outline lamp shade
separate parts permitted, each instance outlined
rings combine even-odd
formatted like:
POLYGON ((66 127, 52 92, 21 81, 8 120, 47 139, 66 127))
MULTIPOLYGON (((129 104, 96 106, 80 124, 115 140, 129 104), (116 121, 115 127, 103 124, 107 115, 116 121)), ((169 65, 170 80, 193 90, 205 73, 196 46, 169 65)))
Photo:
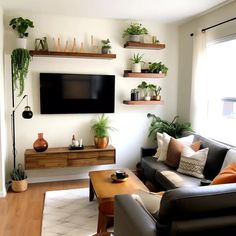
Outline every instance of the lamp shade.
POLYGON ((31 110, 30 106, 26 106, 24 112, 23 110, 22 117, 25 119, 31 119, 33 116, 33 112, 31 110))

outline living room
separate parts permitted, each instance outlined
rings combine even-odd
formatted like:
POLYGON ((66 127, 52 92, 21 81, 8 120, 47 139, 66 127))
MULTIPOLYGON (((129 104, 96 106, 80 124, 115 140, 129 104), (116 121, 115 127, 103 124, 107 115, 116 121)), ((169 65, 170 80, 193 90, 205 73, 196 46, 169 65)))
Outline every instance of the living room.
MULTIPOLYGON (((52 2, 47 6, 33 6, 32 0, 16 9, 14 7, 14 1, 1 4, 0 20, 3 27, 0 33, 1 51, 2 56, 0 63, 2 69, 0 89, 1 111, 0 165, 1 169, 0 194, 4 198, 7 194, 5 185, 9 180, 9 174, 12 170, 13 165, 12 154, 12 143, 11 116, 12 108, 11 53, 14 48, 16 35, 9 25, 10 19, 21 16, 33 20, 34 28, 29 29, 28 49, 35 50, 35 39, 47 37, 49 51, 53 51, 60 37, 61 48, 65 49, 67 40, 71 49, 75 38, 78 50, 83 46, 85 52, 90 50, 92 35, 94 44, 101 48, 101 40, 109 39, 111 43, 111 53, 116 54, 116 58, 103 60, 87 58, 53 57, 40 57, 34 56, 30 62, 29 70, 25 84, 24 94, 28 94, 28 102, 34 114, 32 119, 26 120, 21 117, 21 112, 24 108, 24 100, 17 110, 15 119, 16 129, 16 148, 17 152, 16 159, 17 163, 25 163, 24 156, 25 150, 33 148, 33 144, 37 137, 38 133, 43 133, 49 148, 60 147, 68 147, 71 143, 72 134, 82 140, 84 145, 92 145, 94 136, 91 130, 91 121, 97 118, 99 114, 40 114, 40 84, 39 77, 40 73, 59 73, 115 75, 115 112, 108 114, 112 125, 116 130, 111 133, 110 143, 116 148, 116 164, 90 166, 27 170, 28 183, 43 183, 61 181, 88 179, 88 172, 95 170, 127 168, 134 170, 136 165, 140 160, 140 147, 146 147, 155 146, 155 141, 148 137, 148 129, 151 121, 146 117, 148 113, 155 114, 164 119, 171 121, 178 114, 181 121, 191 121, 195 131, 197 126, 193 121, 191 103, 193 42, 194 36, 190 37, 191 33, 197 34, 198 30, 226 21, 235 17, 236 1, 208 1, 214 3, 207 9, 203 8, 191 16, 187 14, 185 19, 179 19, 171 20, 172 12, 163 20, 154 17, 156 9, 149 9, 149 13, 145 15, 142 11, 130 13, 130 16, 117 15, 116 11, 121 14, 125 4, 119 11, 120 4, 115 11, 113 6, 114 16, 109 12, 110 2, 106 8, 107 16, 103 17, 101 13, 103 9, 97 10, 83 2, 84 6, 77 6, 73 8, 69 2, 52 2), (162 50, 132 49, 124 48, 125 39, 121 37, 124 31, 132 21, 138 22, 148 29, 150 35, 154 36, 166 47, 162 50), (125 70, 130 70, 132 57, 135 53, 143 54, 142 60, 146 62, 163 62, 169 69, 167 75, 163 78, 127 78, 123 76, 125 70), (136 106, 124 104, 123 100, 130 100, 130 91, 138 86, 143 81, 161 86, 161 96, 162 104, 136 106), (92 11, 88 13, 84 9, 89 9, 92 11), (66 8, 70 4, 70 12, 66 8)), ((208 38, 222 37, 234 34, 235 20, 210 30, 206 33, 208 38)), ((15 105, 21 101, 22 97, 17 97, 18 91, 15 91, 15 105)), ((174 16, 175 9, 170 7, 174 16)))

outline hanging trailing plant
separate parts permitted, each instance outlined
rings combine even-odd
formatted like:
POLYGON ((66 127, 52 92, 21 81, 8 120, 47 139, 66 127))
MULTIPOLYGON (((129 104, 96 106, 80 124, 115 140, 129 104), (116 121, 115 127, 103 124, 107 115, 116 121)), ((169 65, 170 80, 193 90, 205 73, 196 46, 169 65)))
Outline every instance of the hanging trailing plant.
POLYGON ((11 55, 12 71, 12 75, 13 79, 14 89, 19 89, 19 93, 18 96, 20 96, 23 94, 24 88, 24 84, 26 76, 27 76, 30 59, 30 55, 28 50, 27 49, 17 48, 18 49, 14 49, 11 55))

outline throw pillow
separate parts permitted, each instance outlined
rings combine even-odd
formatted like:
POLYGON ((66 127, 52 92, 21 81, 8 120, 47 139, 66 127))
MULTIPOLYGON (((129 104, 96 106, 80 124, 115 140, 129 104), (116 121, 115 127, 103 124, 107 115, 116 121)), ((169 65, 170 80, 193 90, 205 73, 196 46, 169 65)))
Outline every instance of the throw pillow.
MULTIPOLYGON (((181 155, 181 152, 184 146, 184 144, 183 144, 179 141, 177 139, 171 138, 168 147, 166 161, 165 160, 166 165, 175 169, 177 169, 178 168, 181 155)), ((201 143, 202 142, 198 141, 191 144, 190 143, 190 147, 195 151, 198 151, 200 148, 201 143)))
POLYGON ((227 151, 223 164, 222 165, 221 171, 222 170, 226 167, 231 163, 234 162, 232 163, 236 163, 236 149, 234 148, 230 149, 227 151))
POLYGON ((234 163, 229 164, 226 168, 225 168, 215 177, 211 183, 213 185, 217 184, 232 183, 236 183, 236 164, 234 163))
POLYGON ((158 132, 157 133, 157 150, 155 155, 154 156, 155 158, 159 158, 160 157, 161 149, 163 145, 163 134, 158 132))
POLYGON ((206 161, 209 148, 202 149, 196 152, 191 149, 190 147, 186 146, 184 146, 182 152, 181 151, 181 156, 179 164, 179 168, 177 170, 178 172, 192 176, 199 178, 204 178, 203 173, 204 168, 206 161))
POLYGON ((140 189, 139 189, 136 194, 132 194, 132 196, 135 200, 139 202, 142 207, 152 214, 158 213, 156 212, 159 211, 161 199, 164 192, 160 192, 156 193, 151 192, 140 189))
MULTIPOLYGON (((160 156, 158 160, 165 161, 167 156, 167 152, 169 144, 171 138, 172 137, 165 133, 163 133, 163 135, 162 139, 163 143, 161 149, 160 156)), ((183 144, 188 145, 189 145, 193 142, 194 136, 192 135, 191 135, 177 139, 179 141, 183 144)))

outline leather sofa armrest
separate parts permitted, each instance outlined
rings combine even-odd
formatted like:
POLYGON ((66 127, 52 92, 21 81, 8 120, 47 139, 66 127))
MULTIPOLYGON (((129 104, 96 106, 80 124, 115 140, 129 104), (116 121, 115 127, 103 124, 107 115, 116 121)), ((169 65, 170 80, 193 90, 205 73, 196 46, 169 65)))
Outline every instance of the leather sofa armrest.
POLYGON ((116 195, 115 198, 114 222, 114 232, 116 236, 125 236, 129 235, 142 236, 155 236, 157 235, 156 228, 156 222, 154 218, 136 201, 129 195, 116 195))
POLYGON ((156 148, 147 148, 141 147, 141 156, 142 158, 147 156, 151 156, 155 155, 156 151, 156 148))

